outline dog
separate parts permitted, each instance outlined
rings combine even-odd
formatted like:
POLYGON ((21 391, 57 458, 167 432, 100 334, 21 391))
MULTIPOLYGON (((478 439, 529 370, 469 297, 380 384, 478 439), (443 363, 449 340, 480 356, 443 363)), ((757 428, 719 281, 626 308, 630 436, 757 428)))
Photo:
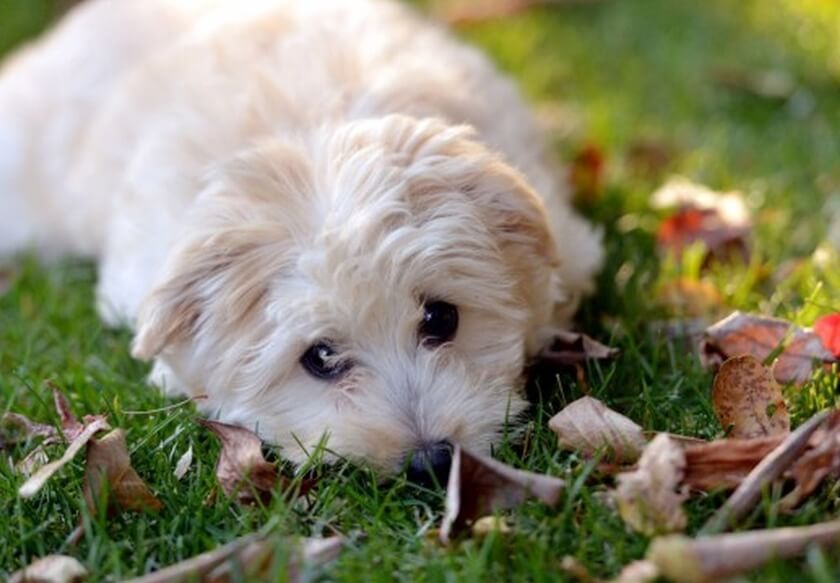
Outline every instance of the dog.
POLYGON ((516 87, 481 54, 407 6, 386 0, 87 0, 71 12, 53 31, 10 57, 0 72, 0 254, 9 256, 31 248, 44 257, 79 256, 98 263, 97 307, 106 324, 134 328, 133 357, 154 360, 150 379, 172 394, 203 395, 201 410, 226 422, 252 428, 292 463, 302 464, 323 442, 328 456, 364 462, 387 475, 408 469, 410 476, 446 475, 453 443, 486 454, 525 409, 525 367, 559 328, 567 327, 581 297, 590 292, 602 259, 600 233, 572 210, 562 174, 554 171, 539 131, 516 87))

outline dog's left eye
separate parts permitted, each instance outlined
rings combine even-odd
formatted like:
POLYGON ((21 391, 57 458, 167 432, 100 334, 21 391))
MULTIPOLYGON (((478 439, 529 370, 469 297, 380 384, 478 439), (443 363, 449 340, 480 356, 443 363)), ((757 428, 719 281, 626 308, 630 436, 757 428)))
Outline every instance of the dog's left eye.
POLYGON ((321 341, 311 346, 305 351, 300 360, 302 366, 309 374, 316 378, 326 380, 333 380, 339 378, 349 370, 352 366, 351 361, 336 361, 334 358, 336 353, 331 344, 325 341, 321 341))
POLYGON ((422 343, 427 346, 438 346, 453 339, 457 331, 459 320, 458 310, 456 306, 444 301, 429 301, 423 305, 423 318, 420 324, 419 332, 422 343))

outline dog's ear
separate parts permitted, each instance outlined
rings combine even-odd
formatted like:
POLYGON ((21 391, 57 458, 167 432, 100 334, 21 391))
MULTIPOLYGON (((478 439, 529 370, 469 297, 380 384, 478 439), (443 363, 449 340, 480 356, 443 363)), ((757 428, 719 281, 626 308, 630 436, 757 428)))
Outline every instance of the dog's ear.
POLYGON ((199 197, 183 230, 179 244, 172 252, 156 285, 143 301, 137 319, 137 331, 132 348, 133 356, 143 359, 153 358, 169 345, 199 337, 206 342, 232 337, 232 328, 252 329, 265 305, 268 282, 289 267, 290 257, 288 241, 294 228, 304 220, 295 210, 301 208, 294 201, 306 198, 306 193, 311 187, 309 166, 299 150, 280 142, 268 141, 230 161, 214 173, 207 188, 199 197))

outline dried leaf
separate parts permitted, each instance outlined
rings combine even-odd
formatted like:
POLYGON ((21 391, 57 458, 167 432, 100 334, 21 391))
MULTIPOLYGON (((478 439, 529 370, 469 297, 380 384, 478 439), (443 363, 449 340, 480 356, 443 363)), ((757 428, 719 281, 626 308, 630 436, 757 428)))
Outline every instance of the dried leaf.
POLYGON ((559 366, 574 366, 584 363, 589 360, 607 360, 615 358, 620 351, 605 345, 584 334, 564 331, 557 331, 554 336, 553 344, 538 356, 538 360, 542 363, 559 366))
POLYGON ((780 508, 784 511, 790 511, 812 494, 826 477, 840 475, 840 411, 836 411, 824 422, 823 426, 812 435, 809 442, 810 449, 800 456, 785 475, 795 481, 795 488, 782 499, 780 508))
POLYGON ((630 419, 610 409, 597 399, 586 396, 571 403, 549 421, 549 426, 558 436, 559 448, 579 451, 586 456, 591 456, 602 450, 606 451, 609 460, 621 463, 632 463, 638 459, 647 443, 641 427, 630 419))
POLYGON ((46 443, 54 443, 60 440, 60 435, 57 429, 53 426, 34 422, 24 415, 15 413, 5 413, 0 421, 0 427, 2 427, 2 432, 0 432, 0 449, 26 441, 38 437, 43 437, 46 443))
POLYGON ((715 378, 712 394, 712 402, 715 413, 724 429, 733 427, 729 435, 733 438, 747 438, 786 434, 790 431, 790 420, 787 408, 779 386, 774 379, 771 371, 750 355, 745 355, 728 359, 721 367, 715 378))
POLYGON ((748 354, 761 361, 765 361, 772 355, 781 350, 773 370, 776 380, 782 383, 791 383, 802 384, 811 379, 816 365, 831 363, 837 360, 824 346, 819 336, 810 331, 799 328, 783 320, 735 312, 728 317, 707 329, 701 348, 701 356, 705 365, 711 367, 718 366, 730 357, 748 354))
POLYGON ((616 579, 610 583, 649 583, 658 579, 660 574, 659 569, 655 564, 647 560, 638 560, 630 563, 624 567, 616 579))
POLYGON ((150 574, 126 581, 125 583, 185 583, 195 581, 206 583, 224 583, 243 580, 261 580, 275 573, 270 573, 273 559, 280 553, 285 554, 293 544, 297 550, 287 564, 284 580, 294 582, 299 581, 303 567, 311 567, 325 564, 337 558, 344 546, 346 540, 338 536, 322 539, 305 539, 295 542, 272 536, 250 535, 236 539, 225 545, 150 574))
POLYGON ((72 441, 85 430, 85 424, 79 422, 73 414, 68 401, 66 397, 59 388, 48 381, 47 383, 52 389, 55 407, 60 419, 62 431, 67 442, 72 441))
POLYGON ((783 441, 785 434, 753 439, 723 439, 707 443, 689 445, 685 447, 686 468, 683 483, 693 490, 709 491, 734 488, 741 483, 754 467, 783 441))
POLYGON ((110 429, 110 427, 105 419, 101 417, 94 417, 89 424, 85 425, 83 430, 75 436, 60 459, 45 465, 38 469, 19 489, 19 495, 24 498, 32 497, 40 491, 52 475, 72 460, 75 456, 94 436, 98 431, 110 429))
POLYGON ((659 434, 644 450, 635 471, 618 474, 618 487, 614 493, 619 512, 624 521, 637 531, 648 535, 683 530, 686 526, 687 520, 681 505, 688 495, 685 488, 679 489, 685 470, 685 458, 682 448, 666 434, 659 434))
POLYGON ((88 444, 84 486, 83 493, 89 508, 94 512, 97 508, 97 502, 103 494, 103 490, 107 491, 109 498, 109 508, 115 510, 139 511, 146 510, 158 511, 162 507, 161 503, 151 492, 143 481, 132 467, 125 439, 124 429, 115 429, 100 439, 93 439, 88 444))
POLYGON ((15 470, 22 475, 28 478, 40 468, 49 462, 49 458, 42 443, 35 448, 21 460, 15 464, 15 470))
POLYGON ((35 561, 23 569, 11 575, 7 583, 79 583, 85 580, 89 574, 85 567, 75 558, 63 555, 48 555, 35 561))
MULTIPOLYGON (((266 461, 262 453, 262 442, 256 434, 245 428, 208 420, 199 420, 199 423, 214 432, 220 439, 222 446, 216 470, 216 475, 220 486, 227 496, 235 496, 240 504, 252 504, 258 501, 266 505, 271 499, 273 491, 279 486, 284 489, 288 487, 289 481, 280 474, 276 465, 266 461)), ((314 485, 314 480, 304 480, 300 487, 300 494, 306 494, 314 485)))
POLYGON ((773 560, 791 558, 804 554, 807 549, 815 545, 826 546, 835 544, 840 538, 840 520, 810 526, 779 528, 703 537, 694 540, 678 534, 654 539, 648 550, 647 559, 656 565, 663 576, 678 583, 700 583, 725 580, 759 567, 773 560))
POLYGON ((179 458, 174 471, 174 476, 180 481, 190 469, 193 459, 193 450, 191 444, 187 451, 179 458))
POLYGON ((447 488, 445 513, 440 531, 440 541, 446 543, 456 534, 477 518, 500 511, 516 507, 529 498, 536 498, 551 506, 557 505, 565 485, 562 479, 515 469, 491 458, 477 455, 456 446, 453 458, 447 488))
POLYGON ((821 338, 823 344, 835 357, 840 358, 840 313, 834 313, 818 319, 814 326, 814 333, 821 338))

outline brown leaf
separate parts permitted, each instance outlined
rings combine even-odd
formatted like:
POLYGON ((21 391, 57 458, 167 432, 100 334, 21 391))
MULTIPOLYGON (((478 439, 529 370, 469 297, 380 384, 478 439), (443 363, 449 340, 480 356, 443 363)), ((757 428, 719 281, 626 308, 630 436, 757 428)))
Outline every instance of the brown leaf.
POLYGON ((614 493, 619 512, 624 521, 637 531, 648 535, 682 530, 686 527, 687 519, 681 505, 688 495, 686 489, 680 487, 684 474, 686 461, 682 448, 666 434, 659 434, 644 450, 635 471, 618 474, 618 486, 614 493))
POLYGON ((693 540, 680 534, 657 538, 650 544, 646 559, 655 564, 664 577, 677 583, 696 583, 728 580, 733 577, 759 567, 773 560, 791 558, 804 554, 810 547, 835 545, 840 536, 840 521, 834 521, 809 526, 778 528, 703 537, 693 540))
POLYGON ((336 559, 344 547, 345 541, 343 537, 336 536, 323 539, 310 538, 299 541, 291 541, 273 536, 249 535, 237 539, 227 544, 147 575, 126 581, 123 583, 184 583, 196 581, 203 583, 224 583, 243 580, 261 580, 270 575, 277 575, 269 571, 276 555, 288 553, 290 546, 295 546, 293 555, 287 564, 284 580, 295 582, 299 580, 302 568, 323 565, 336 559))
POLYGON ((24 415, 15 413, 7 413, 2 416, 0 423, 3 429, 0 435, 0 449, 31 439, 43 436, 45 443, 54 443, 60 440, 60 435, 57 429, 53 426, 34 422, 24 415))
POLYGON ((606 450, 607 459, 621 463, 632 463, 638 459, 647 443, 640 426, 628 418, 608 408, 600 401, 587 395, 570 404, 549 421, 549 426, 558 436, 559 448, 579 451, 585 456, 591 456, 602 450, 606 450))
POLYGON ((786 511, 792 510, 813 493, 823 480, 827 477, 840 475, 840 411, 836 411, 824 422, 822 427, 811 436, 809 443, 810 449, 800 456, 786 475, 795 481, 795 488, 781 500, 781 510, 786 511))
POLYGON ((15 464, 15 470, 22 475, 26 477, 29 477, 41 467, 48 463, 49 459, 43 444, 40 444, 26 455, 24 458, 15 464))
POLYGON ((686 468, 683 483, 694 490, 709 491, 721 489, 730 489, 736 487, 764 457, 774 450, 784 439, 784 435, 773 436, 750 439, 722 439, 707 443, 689 445, 685 447, 686 468))
POLYGON ((818 336, 812 332, 797 327, 783 320, 735 312, 728 317, 707 329, 701 345, 701 357, 706 366, 715 367, 731 357, 748 354, 763 362, 781 349, 773 370, 776 380, 782 383, 803 384, 812 378, 816 363, 818 367, 838 360, 827 350, 818 336))
MULTIPOLYGON (((256 434, 245 428, 208 420, 197 421, 212 431, 219 437, 222 446, 216 470, 217 481, 227 496, 235 496, 237 501, 242 504, 252 504, 258 501, 266 505, 271 499, 273 491, 279 486, 285 489, 289 484, 288 480, 281 476, 277 467, 265 459, 262 453, 262 442, 256 434)), ((306 494, 314 484, 313 480, 304 480, 301 485, 300 494, 306 494)))
POLYGON ((90 423, 84 426, 84 430, 77 434, 60 459, 47 464, 39 468, 19 489, 19 495, 24 498, 32 497, 40 491, 52 475, 72 460, 75 456, 94 436, 98 431, 110 429, 106 420, 101 417, 94 417, 90 423))
POLYGON ((35 561, 23 569, 11 575, 7 583, 79 583, 85 580, 89 574, 85 567, 75 558, 63 555, 48 555, 35 561))
POLYGON ((63 392, 51 382, 47 381, 47 385, 52 389, 55 407, 60 419, 62 431, 67 442, 72 441, 84 430, 85 424, 79 422, 73 414, 68 401, 63 392))
POLYGON ((529 498, 536 498, 548 505, 553 506, 557 504, 565 486, 564 481, 558 478, 515 469, 489 457, 476 455, 456 446, 453 458, 447 488, 445 513, 440 531, 440 540, 445 544, 456 534, 477 518, 500 511, 516 507, 529 498))
POLYGON ((676 212, 662 222, 657 234, 658 245, 662 250, 672 252, 679 257, 688 246, 701 241, 708 251, 708 259, 728 260, 735 259, 747 260, 749 255, 748 237, 751 231, 749 215, 739 192, 720 193, 682 178, 673 178, 652 195, 653 206, 660 208, 677 208, 676 212))
POLYGON ((732 438, 747 438, 787 434, 790 430, 790 420, 787 408, 779 386, 774 379, 770 370, 749 354, 731 358, 723 363, 715 378, 712 394, 712 403, 716 416, 724 429, 732 428, 729 434, 732 438), (772 408, 772 413, 767 412, 772 408))
POLYGON ((88 444, 84 486, 83 491, 86 502, 91 511, 96 511, 98 501, 106 490, 109 496, 109 510, 141 511, 146 510, 158 511, 162 506, 161 502, 154 496, 143 481, 132 467, 125 439, 124 429, 115 429, 100 439, 93 439, 88 444))
POLYGON ((589 360, 607 360, 615 358, 620 351, 605 345, 584 334, 564 331, 557 331, 554 336, 553 344, 537 357, 539 362, 551 365, 562 366, 574 366, 584 363, 589 360))

